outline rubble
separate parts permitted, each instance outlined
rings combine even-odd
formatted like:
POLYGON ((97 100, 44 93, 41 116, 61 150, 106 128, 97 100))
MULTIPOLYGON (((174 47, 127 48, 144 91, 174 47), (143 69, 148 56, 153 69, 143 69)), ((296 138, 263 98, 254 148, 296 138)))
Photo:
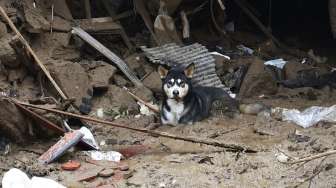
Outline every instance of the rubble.
POLYGON ((97 62, 90 62, 88 73, 90 77, 91 84, 93 87, 93 89, 100 89, 107 90, 108 87, 110 83, 110 81, 116 72, 117 70, 115 67, 105 62, 99 61, 95 61, 97 62))
POLYGON ((264 94, 268 95, 267 94, 271 95, 277 93, 278 88, 277 85, 276 80, 272 77, 272 73, 268 71, 267 70, 264 65, 263 61, 255 57, 248 60, 251 62, 251 63, 242 83, 239 94, 239 98, 255 96, 259 96, 264 94))
MULTIPOLYGON (((316 33, 314 27, 321 31, 329 28, 323 28, 324 21, 305 20, 301 22, 305 16, 295 4, 286 4, 287 13, 278 15, 283 8, 275 2, 263 5, 237 0, 231 2, 219 0, 203 1, 160 0, 112 1, 65 1, 5 0, 0 2, 0 106, 0 179, 8 181, 8 170, 15 168, 22 170, 12 181, 19 183, 19 175, 26 182, 40 181, 51 186, 84 187, 226 187, 295 187, 305 184, 314 187, 326 187, 335 184, 335 168, 331 167, 335 160, 326 156, 335 154, 333 141, 336 134, 334 112, 336 74, 333 53, 334 45, 326 32, 321 40, 316 33), (232 96, 238 96, 240 105, 231 103, 215 103, 211 110, 228 110, 239 106, 240 115, 235 108, 231 118, 212 111, 211 117, 195 124, 173 127, 161 125, 159 117, 162 94, 162 84, 157 71, 158 64, 170 64, 170 60, 187 64, 194 61, 197 69, 193 81, 194 85, 212 86, 224 88, 232 96), (290 15, 301 27, 280 28, 278 18, 286 20, 290 15), (287 168, 293 163, 299 164, 294 168, 287 168), (225 148, 225 153, 215 148, 219 147, 225 148), (305 22, 309 23, 309 28, 303 27, 305 22), (49 164, 43 166, 38 160, 49 164), (303 158, 298 156, 313 156, 303 158)), ((309 2, 299 4, 304 11, 323 16, 316 3, 312 9, 306 9, 309 2)), ((10 188, 6 182, 1 187, 10 188)))
POLYGON ((76 102, 75 102, 78 107, 82 102, 82 98, 87 96, 87 92, 88 90, 92 90, 92 86, 90 84, 90 80, 88 75, 85 70, 80 64, 67 61, 64 61, 60 62, 54 62, 47 65, 52 75, 65 93, 66 93, 69 98, 74 98, 76 102))

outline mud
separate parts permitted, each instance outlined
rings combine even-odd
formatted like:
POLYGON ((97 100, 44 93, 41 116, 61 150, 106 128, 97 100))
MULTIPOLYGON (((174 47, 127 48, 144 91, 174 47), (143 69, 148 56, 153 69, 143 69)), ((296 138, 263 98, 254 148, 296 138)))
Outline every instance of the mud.
MULTIPOLYGON (((128 49, 120 38, 102 32, 93 36, 123 59, 146 87, 135 87, 116 66, 110 65, 105 57, 76 37, 71 37, 70 29, 74 22, 86 17, 77 0, 68 7, 61 1, 55 4, 55 13, 51 32, 50 2, 37 1, 37 8, 33 8, 33 0, 18 1, 4 0, 0 5, 8 5, 6 10, 10 17, 18 26, 42 62, 45 63, 52 76, 69 98, 73 99, 78 108, 85 100, 90 106, 89 116, 101 118, 135 128, 152 129, 186 137, 191 136, 199 138, 212 139, 229 144, 239 144, 255 149, 257 153, 235 152, 216 147, 169 139, 100 124, 86 123, 103 151, 118 151, 125 155, 120 163, 101 161, 92 161, 83 151, 81 147, 72 148, 54 163, 47 165, 40 165, 37 158, 59 140, 58 136, 40 127, 24 115, 12 104, 0 98, 0 182, 5 172, 14 167, 22 170, 30 176, 40 176, 53 179, 68 187, 158 187, 162 188, 201 187, 336 187, 335 155, 317 159, 301 164, 285 164, 278 161, 276 156, 280 151, 294 157, 309 156, 336 149, 336 126, 328 123, 320 123, 309 128, 304 129, 292 123, 280 121, 278 117, 262 112, 272 107, 296 108, 301 110, 311 106, 329 106, 334 104, 336 99, 335 91, 328 86, 320 89, 306 88, 289 89, 278 85, 271 72, 265 68, 263 61, 280 57, 289 60, 284 69, 285 79, 295 79, 298 72, 307 69, 318 69, 323 73, 330 70, 334 65, 313 63, 312 59, 308 58, 305 64, 301 64, 305 53, 299 49, 289 49, 290 53, 283 52, 270 41, 251 31, 253 27, 240 31, 241 24, 237 22, 237 31, 223 36, 217 34, 205 13, 190 13, 191 41, 201 43, 209 48, 231 56, 231 60, 216 59, 216 71, 223 81, 228 78, 227 73, 242 65, 249 67, 240 88, 239 103, 251 104, 259 109, 249 109, 233 118, 218 116, 213 116, 193 125, 159 126, 159 115, 140 116, 139 104, 122 88, 126 86, 136 95, 145 100, 160 103, 161 95, 161 81, 154 65, 150 64, 143 54, 136 49, 128 49), (80 161, 81 167, 74 171, 65 171, 60 166, 70 160, 80 161), (243 44, 256 50, 254 55, 242 54, 234 46, 243 44), (200 19, 199 15, 207 19, 206 24, 200 19)), ((70 102, 61 100, 54 89, 28 56, 28 64, 23 64, 23 59, 11 45, 13 34, 7 25, 0 22, 0 84, 1 98, 11 97, 54 108, 77 112, 76 107, 70 108, 70 102)), ((155 43, 147 30, 137 18, 133 16, 120 21, 135 48, 144 45, 151 46, 155 43)), ((174 14, 156 22, 155 32, 164 34, 159 42, 180 41, 180 25, 174 26, 173 22, 180 23, 174 14)), ((39 110, 35 111, 56 124, 61 125, 64 117, 39 110)), ((91 9, 104 10, 99 13, 93 10, 93 16, 103 16, 106 10, 94 3, 91 9)), ((167 1, 169 12, 174 12, 179 1, 167 1)), ((152 16, 157 14, 158 4, 148 7, 152 16)), ((221 9, 218 17, 225 13, 221 9)), ((204 7, 197 11, 203 11, 204 7)))

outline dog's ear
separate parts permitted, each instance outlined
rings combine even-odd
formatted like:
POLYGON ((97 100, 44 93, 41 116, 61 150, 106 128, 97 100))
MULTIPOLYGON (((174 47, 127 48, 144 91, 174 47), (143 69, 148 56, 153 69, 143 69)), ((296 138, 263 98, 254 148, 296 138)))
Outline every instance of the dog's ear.
POLYGON ((167 75, 169 70, 165 67, 161 65, 160 64, 158 68, 158 72, 159 74, 161 79, 164 79, 167 75))
POLYGON ((195 68, 195 64, 193 63, 190 64, 186 67, 184 71, 185 74, 188 78, 192 78, 194 73, 195 68))

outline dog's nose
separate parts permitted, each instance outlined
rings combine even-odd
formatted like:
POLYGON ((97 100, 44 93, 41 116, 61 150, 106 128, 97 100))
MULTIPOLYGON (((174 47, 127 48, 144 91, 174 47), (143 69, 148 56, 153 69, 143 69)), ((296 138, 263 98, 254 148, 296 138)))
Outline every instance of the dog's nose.
POLYGON ((174 96, 178 96, 179 95, 179 91, 178 90, 174 90, 173 93, 174 96))

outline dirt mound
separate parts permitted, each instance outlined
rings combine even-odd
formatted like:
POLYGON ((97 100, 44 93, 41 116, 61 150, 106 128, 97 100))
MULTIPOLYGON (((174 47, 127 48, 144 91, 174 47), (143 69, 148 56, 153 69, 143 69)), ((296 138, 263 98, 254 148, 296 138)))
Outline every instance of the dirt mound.
POLYGON ((0 99, 0 129, 1 135, 4 135, 10 139, 14 142, 20 143, 24 143, 29 136, 30 135, 31 137, 33 133, 31 128, 31 124, 29 120, 27 119, 15 105, 7 100, 3 99, 0 99))

